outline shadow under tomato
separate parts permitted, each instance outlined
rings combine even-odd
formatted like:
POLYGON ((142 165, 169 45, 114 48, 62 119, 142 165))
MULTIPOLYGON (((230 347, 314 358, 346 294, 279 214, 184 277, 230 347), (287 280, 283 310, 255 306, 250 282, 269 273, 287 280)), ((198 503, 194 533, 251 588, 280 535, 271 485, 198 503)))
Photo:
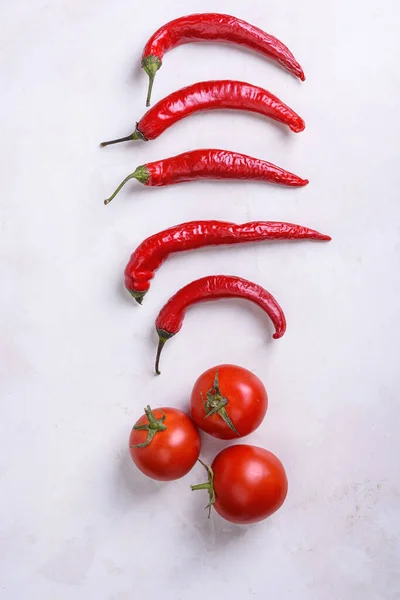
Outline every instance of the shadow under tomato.
MULTIPOLYGON (((235 540, 241 539, 246 535, 247 527, 234 524, 222 519, 213 508, 209 519, 208 516, 208 509, 205 508, 208 503, 208 495, 207 491, 202 490, 191 492, 191 502, 188 517, 195 528, 200 535, 198 541, 201 545, 203 550, 211 551, 235 542, 235 540)), ((216 455, 227 445, 227 441, 214 438, 201 431, 202 442, 201 457, 206 464, 211 464, 216 455)), ((198 463, 190 473, 192 484, 202 483, 207 480, 206 472, 203 466, 198 463)))
MULTIPOLYGON (((254 536, 254 530, 257 529, 262 533, 268 533, 271 523, 269 519, 256 523, 245 525, 232 523, 224 519, 212 508, 210 518, 208 518, 208 509, 204 509, 208 502, 208 495, 206 491, 196 491, 192 493, 191 509, 189 509, 188 518, 199 533, 200 541, 203 550, 210 551, 217 550, 226 546, 241 542, 246 535, 250 533, 254 536)), ((218 453, 228 446, 238 443, 246 443, 247 436, 236 440, 220 440, 201 432, 202 440, 201 458, 205 462, 210 465, 218 453)), ((206 481, 207 477, 204 469, 200 464, 191 471, 191 483, 201 483, 206 481)))
POLYGON ((158 493, 164 484, 151 479, 147 477, 138 470, 132 460, 128 448, 121 453, 118 460, 118 464, 115 475, 115 493, 117 501, 121 504, 131 504, 140 501, 144 501, 153 495, 158 493))
POLYGON ((192 507, 187 516, 199 534, 197 538, 193 539, 193 543, 199 544, 199 552, 216 552, 227 547, 234 547, 235 545, 242 544, 244 539, 250 536, 250 539, 257 539, 260 537, 267 540, 269 534, 273 535, 274 523, 269 519, 250 524, 238 524, 232 523, 224 519, 212 508, 210 517, 208 520, 208 510, 203 510, 208 500, 206 492, 203 496, 200 491, 198 492, 193 492, 193 497, 195 494, 198 496, 193 498, 192 507))
POLYGON ((208 493, 199 491, 192 494, 192 506, 189 512, 188 517, 199 534, 199 538, 195 541, 201 546, 199 550, 210 552, 242 541, 248 532, 249 526, 230 523, 218 515, 214 509, 211 510, 210 518, 208 518, 208 509, 204 508, 208 501, 208 493))

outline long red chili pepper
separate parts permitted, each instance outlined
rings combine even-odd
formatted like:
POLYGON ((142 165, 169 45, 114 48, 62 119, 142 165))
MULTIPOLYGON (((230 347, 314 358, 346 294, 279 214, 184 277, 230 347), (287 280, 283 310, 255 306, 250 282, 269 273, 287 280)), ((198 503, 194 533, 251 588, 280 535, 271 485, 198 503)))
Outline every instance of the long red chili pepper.
POLYGON ((162 58, 166 52, 180 45, 191 42, 213 41, 238 44, 255 51, 275 60, 291 73, 303 81, 305 80, 304 72, 289 49, 275 37, 250 24, 245 21, 229 15, 213 13, 205 13, 186 16, 171 21, 158 29, 147 42, 142 55, 142 66, 149 77, 149 85, 146 105, 149 106, 155 74, 162 65, 162 58))
POLYGON ((243 224, 212 220, 194 221, 180 224, 160 232, 144 240, 137 248, 131 256, 125 270, 125 286, 138 303, 142 303, 144 296, 150 287, 150 280, 154 277, 154 273, 168 256, 173 253, 207 246, 233 244, 270 240, 291 240, 298 239, 331 240, 330 236, 322 234, 312 229, 298 225, 289 223, 268 221, 256 221, 243 224))
POLYGON ((139 166, 134 172, 127 176, 110 197, 103 202, 107 204, 115 197, 123 186, 131 179, 135 179, 147 186, 163 186, 176 183, 206 179, 241 179, 265 181, 294 187, 305 186, 309 181, 304 179, 268 162, 242 154, 225 150, 209 149, 202 149, 184 153, 176 156, 139 166))
POLYGON ((275 327, 274 340, 282 337, 286 329, 286 321, 283 311, 273 296, 261 286, 247 280, 238 277, 221 275, 215 275, 202 278, 192 282, 181 289, 167 302, 161 310, 156 320, 156 328, 159 338, 155 367, 156 374, 160 374, 159 367, 160 354, 167 340, 180 331, 187 308, 196 303, 232 297, 246 299, 260 306, 270 317, 275 327))
POLYGON ((155 139, 173 124, 190 115, 200 110, 223 109, 234 109, 255 112, 271 118, 288 126, 292 131, 297 132, 304 130, 305 126, 303 119, 289 107, 283 103, 275 96, 263 88, 247 83, 228 80, 218 80, 197 83, 174 92, 160 101, 147 111, 137 124, 134 132, 126 137, 100 143, 102 147, 112 144, 140 139, 146 141, 155 139))

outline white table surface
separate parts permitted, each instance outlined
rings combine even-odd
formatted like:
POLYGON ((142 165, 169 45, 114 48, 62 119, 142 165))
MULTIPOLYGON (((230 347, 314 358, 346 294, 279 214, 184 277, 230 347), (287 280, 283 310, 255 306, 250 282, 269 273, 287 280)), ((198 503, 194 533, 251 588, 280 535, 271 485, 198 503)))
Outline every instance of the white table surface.
MULTIPOLYGON (((139 2, 25 0, 1 3, 0 87, 1 175, 0 184, 1 310, 0 597, 9 600, 135 600, 212 598, 302 600, 392 600, 400 598, 399 516, 400 140, 400 4, 394 0, 248 2, 187 0, 139 2), (143 477, 130 461, 127 446, 129 431, 146 403, 186 408, 193 382, 202 371, 224 361, 251 368, 266 384, 271 405, 263 425, 246 441, 272 449, 284 462, 289 478, 289 497, 280 511, 269 520, 252 527, 234 526, 214 515, 209 522, 203 509, 207 497, 190 492, 189 485, 205 478, 200 465, 182 480, 161 485, 143 477), (266 86, 306 119, 307 129, 297 136, 263 118, 235 112, 201 113, 172 127, 156 141, 98 149, 101 139, 127 134, 143 113, 147 79, 139 66, 143 44, 158 26, 179 15, 207 10, 235 13, 287 42, 306 72, 304 85, 267 60, 234 47, 189 44, 169 53, 155 81, 154 100, 193 81, 229 77, 266 86), (333 235, 330 244, 300 243, 258 244, 192 252, 169 259, 157 273, 143 307, 137 306, 123 289, 123 270, 132 250, 147 236, 182 221, 209 218, 242 222, 256 219, 293 221, 333 235), (221 147, 265 158, 311 180, 307 188, 295 190, 254 183, 197 183, 152 190, 131 182, 107 209, 101 202, 136 165, 198 147, 221 147), (257 308, 231 300, 191 309, 180 334, 166 347, 159 379, 152 372, 156 343, 153 321, 161 306, 176 290, 194 278, 214 273, 236 274, 262 284, 276 296, 286 312, 288 328, 284 339, 272 341, 269 321, 257 308)), ((210 461, 224 443, 203 437, 202 457, 210 461)))

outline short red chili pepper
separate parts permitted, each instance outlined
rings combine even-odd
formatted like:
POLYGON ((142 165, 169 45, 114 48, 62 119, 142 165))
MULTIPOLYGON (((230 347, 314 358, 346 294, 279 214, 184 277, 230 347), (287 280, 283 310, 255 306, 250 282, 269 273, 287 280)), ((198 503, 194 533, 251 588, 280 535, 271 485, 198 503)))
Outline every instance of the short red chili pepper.
POLYGON ((146 141, 155 139, 176 122, 198 111, 214 109, 234 109, 255 112, 271 118, 288 126, 292 131, 297 132, 304 130, 305 126, 303 119, 289 107, 283 103, 275 96, 263 88, 247 83, 228 80, 217 80, 197 83, 174 92, 160 101, 147 111, 137 124, 134 132, 126 137, 100 143, 102 147, 112 144, 140 139, 146 141))
POLYGON ((127 176, 110 197, 103 202, 107 204, 114 198, 125 184, 131 179, 135 179, 147 186, 163 186, 178 183, 206 179, 241 179, 265 181, 295 187, 307 185, 309 180, 304 179, 268 162, 242 154, 225 150, 209 149, 202 149, 188 152, 165 159, 139 166, 134 172, 127 176))
POLYGON ((243 224, 212 220, 193 221, 180 224, 149 237, 142 242, 131 256, 125 270, 125 286, 138 303, 141 304, 144 296, 150 287, 150 280, 154 277, 154 273, 168 256, 173 253, 213 245, 236 244, 250 242, 272 240, 292 240, 296 239, 331 240, 330 236, 322 234, 312 229, 298 225, 289 223, 269 221, 256 221, 243 224))
POLYGON ((179 290, 162 308, 156 320, 156 328, 159 338, 155 367, 156 374, 160 374, 159 367, 160 354, 167 340, 180 331, 187 308, 196 303, 233 297, 246 299, 258 305, 266 312, 273 322, 276 331, 273 335, 274 340, 282 337, 286 329, 286 320, 283 311, 273 296, 263 288, 255 283, 238 277, 222 275, 212 275, 194 281, 179 290))
POLYGON ((185 16, 169 22, 157 30, 148 41, 144 49, 142 57, 142 66, 149 77, 149 84, 146 105, 149 106, 154 79, 156 73, 162 65, 162 58, 166 52, 180 45, 191 42, 212 41, 237 44, 258 52, 276 61, 294 75, 304 81, 305 77, 302 68, 288 48, 275 37, 250 24, 245 21, 229 15, 213 13, 204 13, 185 16))

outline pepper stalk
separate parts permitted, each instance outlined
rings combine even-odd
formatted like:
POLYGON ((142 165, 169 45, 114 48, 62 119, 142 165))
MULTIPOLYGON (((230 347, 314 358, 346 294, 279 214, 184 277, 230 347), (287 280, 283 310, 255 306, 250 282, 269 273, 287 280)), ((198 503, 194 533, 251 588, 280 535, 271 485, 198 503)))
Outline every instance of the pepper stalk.
POLYGON ((153 86, 155 76, 157 72, 160 68, 162 64, 161 60, 157 57, 153 55, 149 55, 142 59, 142 67, 147 74, 149 78, 148 93, 147 92, 146 106, 149 107, 150 105, 153 86))
POLYGON ((149 181, 150 177, 150 172, 146 165, 139 165, 135 170, 135 171, 127 176, 116 189, 112 195, 104 201, 105 206, 112 201, 126 183, 131 179, 135 179, 141 183, 147 185, 149 181))

